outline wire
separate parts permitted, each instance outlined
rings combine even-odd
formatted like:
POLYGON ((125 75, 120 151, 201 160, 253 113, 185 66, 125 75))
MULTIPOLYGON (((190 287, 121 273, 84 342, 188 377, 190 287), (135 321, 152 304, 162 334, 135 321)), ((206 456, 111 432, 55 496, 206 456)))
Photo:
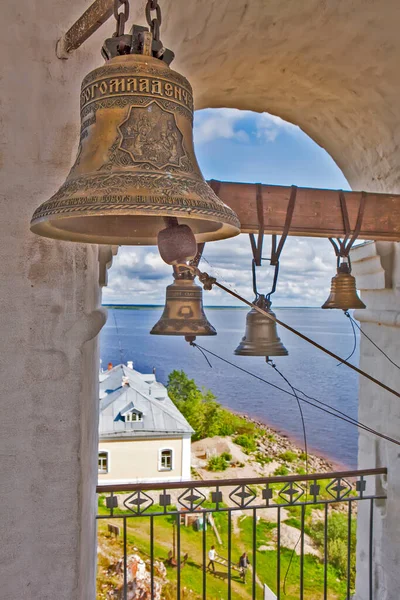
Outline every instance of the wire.
MULTIPOLYGON (((333 416, 338 418, 343 421, 358 427, 359 428, 400 446, 400 441, 379 432, 362 423, 328 404, 313 398, 297 388, 295 388, 297 392, 301 393, 306 398, 299 398, 300 401, 333 416), (314 404, 315 400, 318 404, 314 404), (309 400, 304 399, 309 397, 309 400)), ((217 358, 235 368, 247 374, 272 387, 281 391, 290 396, 295 397, 295 394, 245 369, 205 348, 200 346, 196 342, 191 342, 191 346, 200 348, 205 352, 217 358)))
POLYGON ((295 553, 297 547, 301 539, 301 533, 300 535, 292 551, 292 552, 287 569, 284 577, 283 586, 283 590, 285 597, 286 595, 286 583, 287 577, 290 571, 291 566, 295 553))
MULTIPOLYGON (((290 387, 297 402, 301 418, 302 423, 304 447, 306 474, 308 475, 309 470, 308 459, 308 447, 307 438, 304 415, 300 401, 295 389, 290 382, 277 367, 275 363, 269 358, 267 362, 279 375, 287 384, 290 387)), ((290 570, 296 549, 301 539, 301 533, 293 549, 283 581, 283 591, 286 596, 286 583, 290 570)), ((191 345, 199 350, 211 368, 212 366, 205 353, 208 352, 193 341, 190 342, 191 345)), ((306 494, 308 487, 306 483, 306 494)), ((222 361, 221 357, 219 357, 222 361)))
POLYGON ((122 364, 124 363, 123 356, 123 352, 121 344, 121 340, 118 326, 115 314, 115 309, 113 309, 112 313, 113 315, 115 326, 117 333, 119 348, 121 363, 122 364))
POLYGON ((203 273, 197 268, 192 268, 193 272, 198 276, 203 285, 204 289, 212 289, 212 286, 215 285, 229 294, 274 322, 288 330, 326 354, 344 364, 349 368, 368 379, 385 390, 400 398, 400 392, 397 391, 349 362, 310 338, 291 326, 277 318, 274 314, 265 310, 253 302, 247 300, 235 291, 218 282, 216 278, 210 277, 207 273, 203 273))
MULTIPOLYGON (((305 460, 306 474, 308 475, 309 470, 308 467, 308 450, 307 439, 304 416, 300 401, 295 389, 290 382, 277 367, 275 363, 271 359, 267 358, 267 363, 279 374, 292 390, 297 402, 301 418, 303 431, 304 444, 305 456, 305 460)), ((283 591, 286 596, 286 583, 290 570, 296 549, 301 539, 301 533, 296 543, 293 548, 289 563, 284 577, 283 584, 283 591)), ((306 482, 306 495, 308 492, 308 486, 306 482)))
MULTIPOLYGON (((348 361, 354 354, 356 350, 357 346, 357 337, 354 325, 352 320, 349 314, 347 310, 345 313, 345 315, 347 311, 347 313, 350 318, 350 323, 352 328, 353 334, 353 340, 354 342, 352 351, 349 355, 345 360, 348 361)), ((344 363, 340 362, 335 366, 339 366, 344 365, 342 364, 344 363)))
POLYGON ((363 330, 358 324, 352 317, 348 311, 345 311, 345 316, 348 317, 352 325, 354 331, 354 326, 356 326, 364 337, 370 341, 376 349, 384 355, 390 363, 394 365, 397 369, 400 369, 400 366, 396 363, 377 345, 363 330))
POLYGON ((191 345, 197 348, 203 356, 208 364, 210 368, 214 368, 213 367, 210 361, 205 353, 205 351, 199 346, 192 341, 191 340, 190 345, 191 345))
MULTIPOLYGON (((267 362, 285 381, 291 389, 292 393, 239 366, 192 341, 191 346, 198 348, 207 360, 205 352, 211 355, 247 374, 295 398, 298 404, 301 416, 303 431, 306 460, 306 472, 308 475, 308 455, 307 438, 303 411, 300 402, 303 402, 312 406, 343 421, 358 427, 359 428, 400 446, 400 441, 380 433, 356 420, 335 408, 306 394, 301 390, 293 386, 285 376, 281 373, 273 362, 269 360, 267 362), (296 392, 300 393, 310 400, 299 398, 296 392), (310 401, 316 401, 317 405, 310 401), (330 411, 323 407, 329 407, 330 411)), ((293 549, 284 578, 283 585, 283 591, 286 596, 286 582, 293 560, 298 545, 301 539, 301 533, 293 549)), ((206 361, 212 366, 208 360, 206 361)))
POLYGON ((284 322, 255 304, 247 300, 235 292, 231 290, 214 279, 210 279, 208 275, 200 273, 199 276, 204 285, 215 285, 241 301, 242 302, 281 326, 290 331, 299 337, 328 355, 344 364, 351 369, 362 375, 380 387, 400 398, 400 393, 364 371, 348 362, 339 356, 284 322))
POLYGON ((295 389, 290 382, 277 367, 275 363, 270 359, 266 361, 283 379, 288 385, 291 389, 296 399, 298 406, 301 418, 302 424, 304 445, 306 474, 308 474, 308 448, 307 439, 304 416, 300 401, 295 389))
POLYGON ((220 280, 224 282, 227 287, 231 289, 234 293, 238 293, 235 287, 234 287, 222 276, 220 272, 215 266, 211 264, 207 258, 202 254, 200 262, 203 261, 209 266, 220 280))

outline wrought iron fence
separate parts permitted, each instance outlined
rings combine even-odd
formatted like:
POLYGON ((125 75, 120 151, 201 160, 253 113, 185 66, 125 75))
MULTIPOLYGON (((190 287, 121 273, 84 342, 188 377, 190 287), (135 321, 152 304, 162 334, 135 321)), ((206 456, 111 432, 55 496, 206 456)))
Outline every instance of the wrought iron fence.
POLYGON ((310 600, 334 598, 351 600, 354 586, 355 542, 355 519, 359 502, 369 505, 369 600, 373 600, 373 549, 374 503, 385 498, 377 493, 383 487, 375 485, 377 478, 386 475, 386 468, 279 477, 226 480, 222 479, 167 483, 161 482, 126 485, 98 485, 98 530, 101 564, 99 568, 98 599, 180 600, 187 597, 195 599, 248 598, 254 600, 265 598, 310 600), (239 560, 247 550, 248 568, 240 567, 239 560), (215 547, 215 559, 209 556, 211 546, 215 547))

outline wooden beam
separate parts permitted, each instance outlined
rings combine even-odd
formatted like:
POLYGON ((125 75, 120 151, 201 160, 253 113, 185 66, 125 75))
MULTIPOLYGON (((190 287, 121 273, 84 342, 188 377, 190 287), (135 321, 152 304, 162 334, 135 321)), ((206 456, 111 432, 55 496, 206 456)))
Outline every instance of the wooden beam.
POLYGON ((95 0, 77 21, 71 27, 57 43, 57 54, 58 58, 67 59, 73 51, 80 47, 84 41, 90 37, 100 26, 108 20, 113 13, 113 0, 95 0))
MULTIPOLYGON (((289 235, 311 237, 343 237, 344 233, 343 221, 338 191, 299 187, 291 225, 289 235)), ((368 193, 359 239, 372 240, 400 241, 400 195, 388 194, 368 193)), ((241 232, 246 233, 258 233, 256 194, 256 184, 212 181, 208 183, 217 189, 221 200, 235 211, 241 223, 241 232)), ((282 234, 291 187, 262 185, 262 192, 265 234, 282 234)), ((344 192, 351 229, 354 230, 361 198, 361 192, 344 192)))

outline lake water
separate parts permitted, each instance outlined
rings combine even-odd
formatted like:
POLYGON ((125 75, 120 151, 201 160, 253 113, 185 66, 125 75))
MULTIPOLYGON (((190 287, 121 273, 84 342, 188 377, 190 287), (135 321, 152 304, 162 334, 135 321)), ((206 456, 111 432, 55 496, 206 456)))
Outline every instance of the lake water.
MULTIPOLYGON (((150 335, 149 331, 161 316, 162 308, 141 308, 140 310, 124 309, 109 309, 108 321, 101 333, 101 356, 104 369, 110 360, 114 365, 131 359, 137 371, 150 373, 155 366, 157 379, 165 384, 172 369, 184 370, 200 386, 208 387, 224 406, 257 418, 295 439, 302 445, 302 431, 299 410, 295 399, 212 357, 211 369, 197 348, 190 347, 183 338, 150 335)), ((283 328, 279 328, 279 334, 290 355, 286 357, 276 357, 275 361, 278 367, 294 387, 356 418, 358 401, 358 375, 344 366, 336 366, 336 361, 283 328)), ((236 357, 233 352, 244 334, 246 309, 220 309, 206 308, 207 317, 218 331, 218 336, 198 338, 199 344, 234 363, 288 390, 285 383, 261 357, 236 357)), ((341 311, 308 308, 274 309, 278 318, 342 357, 348 356, 353 346, 353 335, 350 323, 341 311)), ((358 433, 355 427, 307 405, 303 404, 309 450, 313 450, 351 468, 356 466, 358 433)), ((358 365, 358 350, 351 360, 358 365)))

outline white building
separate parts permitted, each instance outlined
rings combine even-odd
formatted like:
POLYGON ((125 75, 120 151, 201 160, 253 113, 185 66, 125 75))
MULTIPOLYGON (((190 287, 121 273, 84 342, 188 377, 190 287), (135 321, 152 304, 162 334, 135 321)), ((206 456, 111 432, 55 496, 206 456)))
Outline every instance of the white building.
POLYGON ((160 481, 184 481, 190 479, 191 437, 193 430, 169 397, 165 386, 157 381, 154 374, 142 374, 132 368, 132 363, 128 362, 128 366, 120 365, 100 374, 100 410, 98 467, 99 483, 115 484, 160 481))

